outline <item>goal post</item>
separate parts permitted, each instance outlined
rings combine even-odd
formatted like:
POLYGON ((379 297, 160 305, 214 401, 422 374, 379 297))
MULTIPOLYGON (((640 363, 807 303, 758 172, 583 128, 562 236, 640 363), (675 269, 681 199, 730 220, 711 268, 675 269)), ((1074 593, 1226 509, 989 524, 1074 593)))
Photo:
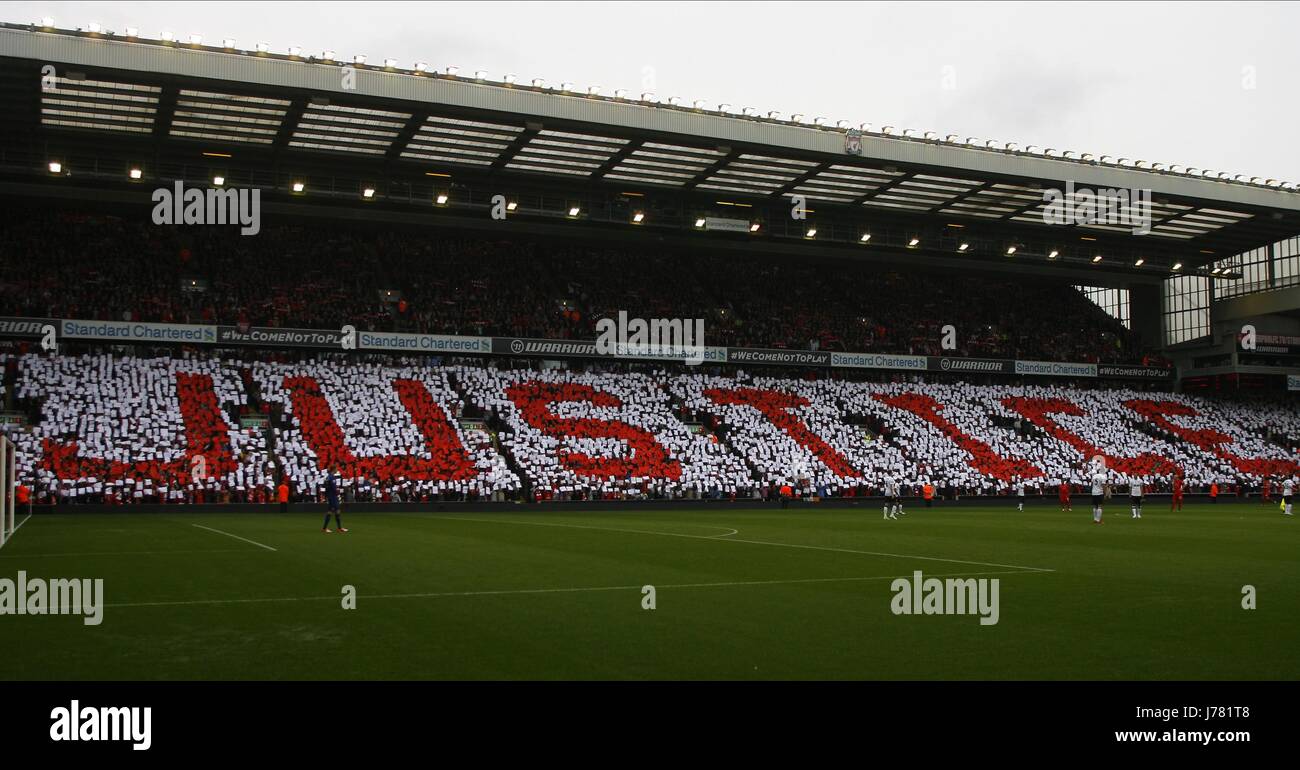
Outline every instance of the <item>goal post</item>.
POLYGON ((17 445, 4 434, 0 434, 0 547, 9 540, 22 522, 18 520, 18 504, 16 498, 17 472, 18 462, 17 445))
POLYGON ((0 546, 4 545, 12 535, 15 529, 15 506, 16 502, 14 493, 16 473, 16 446, 5 436, 0 433, 0 546))
POLYGON ((4 493, 7 497, 7 510, 9 517, 9 535, 11 536, 16 530, 17 505, 16 496, 18 459, 17 452, 17 445, 6 437, 8 448, 7 473, 7 480, 4 493))

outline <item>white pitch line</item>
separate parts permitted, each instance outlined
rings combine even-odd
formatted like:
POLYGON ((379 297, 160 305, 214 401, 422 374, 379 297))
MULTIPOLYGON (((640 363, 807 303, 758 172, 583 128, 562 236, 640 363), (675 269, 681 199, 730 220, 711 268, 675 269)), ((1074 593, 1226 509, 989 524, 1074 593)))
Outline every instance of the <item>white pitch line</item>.
POLYGON ((7 538, 5 538, 3 542, 0 542, 0 548, 7 544, 21 527, 24 524, 31 518, 32 514, 29 513, 23 520, 16 525, 7 538))
POLYGON ((271 551, 277 551, 277 549, 272 547, 249 539, 213 528, 197 524, 192 524, 192 526, 230 537, 239 540, 243 541, 271 551))
POLYGON ((88 552, 70 552, 48 553, 16 554, 0 555, 0 559, 15 559, 61 557, 121 556, 132 555, 158 555, 181 554, 236 553, 247 554, 251 552, 246 549, 178 549, 174 550, 120 551, 88 552))
POLYGON ((996 567, 1035 572, 1054 572, 1055 570, 1037 567, 914 555, 866 551, 825 546, 807 545, 734 538, 720 539, 725 536, 707 536, 655 531, 567 524, 548 522, 531 522, 490 518, 451 517, 447 516, 432 516, 439 519, 462 521, 586 529, 677 537, 693 539, 706 539, 724 542, 742 543, 778 547, 817 550, 864 555, 932 561, 977 566, 996 567))
MULTIPOLYGON (((643 585, 621 585, 615 586, 527 589, 488 590, 460 592, 441 592, 367 595, 359 593, 357 599, 405 599, 473 597, 619 591, 641 591, 643 585)), ((899 575, 872 576, 751 581, 733 581, 681 584, 655 584, 656 589, 677 589, 785 585, 890 580, 911 576, 899 575)), ((106 604, 104 608, 129 608, 229 604, 326 601, 339 601, 341 596, 290 597, 278 597, 247 599, 225 599, 191 600, 106 604)), ((1034 574, 1027 571, 1020 569, 1004 571, 949 573, 928 576, 933 578, 964 577, 987 575, 1034 574)))
MULTIPOLYGON (((728 528, 728 532, 709 536, 670 532, 624 528, 606 527, 587 525, 578 525, 547 522, 528 522, 513 520, 483 519, 468 517, 442 516, 431 516, 431 518, 459 521, 465 521, 527 525, 560 527, 640 534, 656 535, 700 539, 713 539, 730 536, 738 533, 736 529, 728 528)), ((714 526, 712 525, 695 525, 687 524, 687 526, 714 526)), ((724 527, 715 527, 720 529, 724 527)))

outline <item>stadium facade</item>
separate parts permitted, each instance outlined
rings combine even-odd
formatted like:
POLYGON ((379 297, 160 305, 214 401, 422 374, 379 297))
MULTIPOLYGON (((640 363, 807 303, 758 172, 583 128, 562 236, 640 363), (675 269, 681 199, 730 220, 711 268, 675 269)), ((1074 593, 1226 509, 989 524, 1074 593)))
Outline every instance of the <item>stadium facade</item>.
MULTIPOLYGON (((759 115, 747 107, 706 104, 489 76, 309 52, 143 38, 136 31, 68 30, 7 23, 0 30, 6 112, 0 188, 10 199, 91 200, 102 206, 139 207, 159 184, 259 189, 266 216, 326 217, 515 236, 539 235, 591 241, 651 243, 710 251, 826 258, 1013 277, 1029 274, 1085 286, 1149 348, 1177 363, 1177 376, 1202 385, 1259 374, 1272 383, 1300 372, 1300 194, 1293 183, 1108 156, 813 118, 759 115), (1133 200, 1109 219, 1072 216, 1082 193, 1070 195, 1067 222, 1051 196, 1066 190, 1129 192, 1133 200), (1240 341, 1246 324, 1272 342, 1260 350, 1240 341), (490 215, 502 199, 511 207, 503 220, 490 215), (1140 228, 1123 218, 1136 212, 1147 217, 1140 228)), ((803 364, 951 370, 1093 376, 1085 362, 964 362, 856 356, 849 351, 836 362, 827 353, 805 354, 803 364)), ((438 346, 498 353, 546 349, 543 340, 403 340, 389 336, 372 347, 438 346)), ((270 333, 204 328, 175 331, 186 342, 273 342, 270 333)), ((788 362, 792 353, 714 352, 730 360, 788 362)), ((297 334, 277 333, 279 342, 310 345, 336 331, 305 330, 297 334)), ((64 332, 123 333, 71 319, 51 319, 64 332)), ((25 321, 7 318, 0 330, 20 329, 25 321)))

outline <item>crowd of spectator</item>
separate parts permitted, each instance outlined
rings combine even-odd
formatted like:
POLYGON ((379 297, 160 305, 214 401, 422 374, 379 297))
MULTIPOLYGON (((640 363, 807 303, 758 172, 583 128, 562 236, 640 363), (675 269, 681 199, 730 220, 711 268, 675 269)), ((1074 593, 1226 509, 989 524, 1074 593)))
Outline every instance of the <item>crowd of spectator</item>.
POLYGON ((292 488, 294 499, 315 499, 330 470, 340 476, 347 500, 406 501, 760 497, 786 488, 829 497, 876 495, 891 481, 913 495, 924 485, 967 495, 1002 495, 1019 483, 1043 492, 1064 484, 1081 490, 1098 462, 1117 486, 1140 481, 1148 491, 1168 490, 1178 477, 1191 492, 1293 478, 1300 472, 1295 449, 1277 438, 1300 436, 1300 414, 1288 404, 1259 399, 1238 401, 1126 388, 1078 388, 1059 382, 1038 385, 908 381, 868 382, 842 379, 667 370, 615 371, 499 367, 485 362, 436 365, 417 358, 349 359, 337 353, 300 361, 240 360, 215 354, 143 355, 0 355, 15 403, 34 417, 27 428, 5 427, 18 446, 19 479, 44 500, 127 502, 269 502, 281 482, 292 488))
POLYGON ((593 339, 597 320, 624 312, 642 318, 703 318, 707 345, 836 350, 924 355, 942 354, 943 326, 955 327, 957 354, 967 356, 1135 364, 1148 358, 1128 330, 1069 285, 1020 275, 1011 286, 1004 279, 858 263, 850 260, 820 261, 741 255, 447 235, 444 231, 368 229, 364 226, 266 224, 256 236, 241 236, 236 228, 155 226, 145 213, 133 217, 43 208, 0 213, 0 316, 14 316, 335 329, 349 323, 362 330, 471 335, 593 339))

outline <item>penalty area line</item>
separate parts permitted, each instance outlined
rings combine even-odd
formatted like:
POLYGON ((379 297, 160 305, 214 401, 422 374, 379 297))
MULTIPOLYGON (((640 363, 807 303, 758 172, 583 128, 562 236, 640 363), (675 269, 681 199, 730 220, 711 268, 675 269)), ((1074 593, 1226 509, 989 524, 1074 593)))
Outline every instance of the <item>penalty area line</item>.
POLYGON ((571 528, 674 537, 777 547, 814 550, 894 558, 911 559, 977 566, 1002 568, 1030 572, 1056 572, 1052 569, 1020 565, 1015 565, 917 555, 867 551, 834 547, 737 538, 726 535, 715 535, 709 536, 624 528, 604 527, 547 522, 532 522, 515 520, 446 516, 432 516, 428 518, 457 521, 571 528))
MULTIPOLYGON (((357 594, 357 599, 425 599, 502 596, 621 591, 641 591, 643 585, 619 585, 561 588, 486 590, 476 591, 385 594, 357 594)), ((675 584, 653 584, 657 590, 789 585, 861 582, 910 578, 911 574, 870 576, 744 581, 733 581, 675 584)), ((283 597, 232 599, 187 600, 106 604, 104 608, 126 608, 291 602, 340 601, 341 596, 316 596, 312 597, 283 597)), ((1035 574, 1029 571, 1017 569, 998 571, 950 573, 928 576, 936 578, 1035 574)))
POLYGON ((227 532, 217 529, 197 524, 192 524, 191 526, 202 529, 236 539, 265 549, 271 551, 277 551, 277 549, 267 545, 227 532))
POLYGON ((0 555, 0 559, 23 559, 65 557, 130 556, 163 556, 175 554, 227 554, 232 553, 247 554, 254 553, 247 549, 241 548, 221 549, 188 549, 166 550, 116 551, 33 553, 0 555))

